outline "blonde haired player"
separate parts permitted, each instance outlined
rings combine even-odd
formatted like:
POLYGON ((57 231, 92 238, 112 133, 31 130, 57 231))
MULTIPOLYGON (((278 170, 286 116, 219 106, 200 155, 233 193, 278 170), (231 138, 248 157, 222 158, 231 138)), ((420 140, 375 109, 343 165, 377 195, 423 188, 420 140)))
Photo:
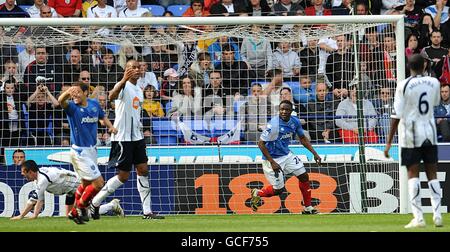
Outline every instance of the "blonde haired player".
POLYGON ((384 153, 388 157, 394 135, 399 128, 399 139, 404 140, 399 143, 401 150, 401 165, 406 165, 408 172, 408 189, 410 202, 414 218, 404 228, 420 228, 426 226, 421 207, 420 184, 419 175, 420 163, 423 159, 431 195, 431 201, 433 212, 433 220, 436 227, 443 227, 442 218, 439 208, 441 204, 441 187, 436 175, 438 155, 437 154, 437 138, 434 114, 434 107, 440 104, 440 83, 435 77, 423 76, 425 68, 425 64, 423 56, 419 54, 415 54, 408 59, 411 72, 411 77, 401 82, 397 85, 394 102, 394 108, 392 113, 391 128, 384 153))

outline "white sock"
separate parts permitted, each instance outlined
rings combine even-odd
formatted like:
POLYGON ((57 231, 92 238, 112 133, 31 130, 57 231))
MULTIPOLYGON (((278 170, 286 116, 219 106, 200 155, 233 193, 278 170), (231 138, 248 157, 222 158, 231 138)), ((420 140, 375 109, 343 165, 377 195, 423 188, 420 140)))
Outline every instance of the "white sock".
POLYGON ((435 179, 430 181, 429 180, 428 184, 431 195, 431 201, 433 213, 433 217, 441 217, 440 207, 441 205, 441 189, 439 180, 435 179))
POLYGON ((420 183, 419 178, 415 177, 416 178, 410 178, 408 181, 408 185, 409 197, 413 215, 416 220, 423 220, 423 213, 421 207, 420 185, 420 183))
POLYGON ((112 211, 113 207, 113 203, 109 202, 109 203, 101 205, 99 208, 99 214, 102 215, 103 215, 109 212, 110 211, 112 211))
POLYGON ((152 213, 151 208, 151 197, 149 183, 149 177, 147 176, 139 176, 138 174, 137 179, 137 186, 140 196, 142 204, 143 212, 145 214, 150 214, 152 213))
POLYGON ((99 207, 101 203, 102 202, 111 194, 118 188, 123 184, 118 178, 118 176, 116 175, 108 180, 107 182, 100 191, 101 192, 98 192, 96 196, 93 198, 92 203, 95 207, 99 207))

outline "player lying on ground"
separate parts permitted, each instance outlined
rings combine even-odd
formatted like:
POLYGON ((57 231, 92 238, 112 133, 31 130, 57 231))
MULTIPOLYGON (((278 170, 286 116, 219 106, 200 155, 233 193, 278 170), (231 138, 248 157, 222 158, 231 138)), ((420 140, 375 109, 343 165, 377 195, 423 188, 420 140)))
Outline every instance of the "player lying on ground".
POLYGON ((392 113, 391 128, 387 141, 384 153, 386 157, 389 157, 389 152, 394 135, 399 127, 399 139, 402 139, 399 144, 401 149, 401 165, 407 166, 408 174, 408 190, 411 207, 414 218, 404 228, 411 228, 426 227, 421 206, 420 185, 419 174, 421 161, 423 160, 430 190, 433 215, 433 220, 436 227, 442 227, 443 225, 440 211, 441 201, 441 189, 439 180, 437 180, 437 166, 438 156, 436 127, 433 108, 440 104, 440 83, 438 79, 428 76, 424 76, 425 66, 425 61, 422 55, 416 54, 409 58, 409 64, 411 73, 411 77, 401 82, 397 85, 394 101, 394 109, 392 113))
MULTIPOLYGON (((35 187, 36 189, 32 191, 25 207, 18 216, 12 217, 11 220, 16 220, 23 219, 29 212, 33 210, 33 214, 29 219, 34 219, 38 217, 44 204, 44 193, 47 192, 57 195, 66 195, 65 205, 66 203, 66 215, 68 215, 73 206, 75 199, 74 195, 81 181, 77 176, 75 172, 55 167, 38 167, 35 161, 31 160, 27 160, 22 164, 21 173, 29 182, 34 181, 35 187)), ((106 214, 111 211, 115 215, 124 216, 123 210, 120 205, 118 199, 113 199, 112 201, 100 207, 100 214, 106 214)))
POLYGON ((97 136, 98 120, 102 125, 106 125, 110 133, 116 133, 117 131, 108 119, 97 100, 88 98, 88 86, 82 83, 74 85, 60 96, 58 100, 67 115, 71 131, 70 132, 72 145, 70 151, 71 159, 74 169, 81 178, 81 182, 75 194, 75 204, 68 216, 77 224, 82 224, 89 219, 87 207, 88 207, 93 197, 100 191, 104 184, 104 180, 98 168, 97 161, 97 136), (72 99, 70 102, 69 97, 72 99))
POLYGON ((311 145, 309 141, 305 136, 298 117, 290 117, 294 107, 291 101, 283 100, 279 106, 279 115, 271 120, 262 134, 258 145, 263 155, 263 170, 266 177, 271 185, 261 190, 253 189, 251 195, 251 206, 254 211, 257 211, 261 197, 271 197, 275 195, 279 195, 284 191, 285 185, 285 176, 291 174, 295 176, 299 179, 299 187, 302 193, 304 207, 303 214, 315 214, 318 212, 311 204, 311 193, 309 177, 303 164, 300 159, 290 151, 289 144, 293 136, 298 135, 303 146, 307 148, 314 156, 314 159, 318 165, 321 165, 321 159, 311 145))

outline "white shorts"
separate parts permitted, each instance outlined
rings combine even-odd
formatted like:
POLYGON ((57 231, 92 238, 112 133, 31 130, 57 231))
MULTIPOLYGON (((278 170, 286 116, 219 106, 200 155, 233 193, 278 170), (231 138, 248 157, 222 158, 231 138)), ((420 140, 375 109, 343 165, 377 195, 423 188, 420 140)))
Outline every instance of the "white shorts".
POLYGON ((73 144, 70 151, 71 155, 71 160, 75 171, 83 180, 92 181, 96 179, 101 176, 101 174, 98 168, 97 161, 97 150, 95 146, 91 147, 79 147, 73 144))
POLYGON ((279 164, 281 168, 282 172, 279 172, 277 177, 271 166, 270 162, 265 159, 262 164, 265 176, 274 189, 282 189, 285 185, 285 176, 291 174, 295 177, 307 172, 305 168, 299 157, 290 152, 288 155, 278 158, 274 158, 275 162, 279 164))

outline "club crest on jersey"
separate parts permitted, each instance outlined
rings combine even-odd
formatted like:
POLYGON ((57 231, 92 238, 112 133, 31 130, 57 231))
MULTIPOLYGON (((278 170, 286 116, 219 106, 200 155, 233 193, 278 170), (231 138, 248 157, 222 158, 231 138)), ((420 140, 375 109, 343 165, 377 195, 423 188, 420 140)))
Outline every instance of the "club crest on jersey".
POLYGON ((137 110, 139 108, 140 102, 138 97, 134 97, 133 100, 132 104, 133 108, 137 110))

